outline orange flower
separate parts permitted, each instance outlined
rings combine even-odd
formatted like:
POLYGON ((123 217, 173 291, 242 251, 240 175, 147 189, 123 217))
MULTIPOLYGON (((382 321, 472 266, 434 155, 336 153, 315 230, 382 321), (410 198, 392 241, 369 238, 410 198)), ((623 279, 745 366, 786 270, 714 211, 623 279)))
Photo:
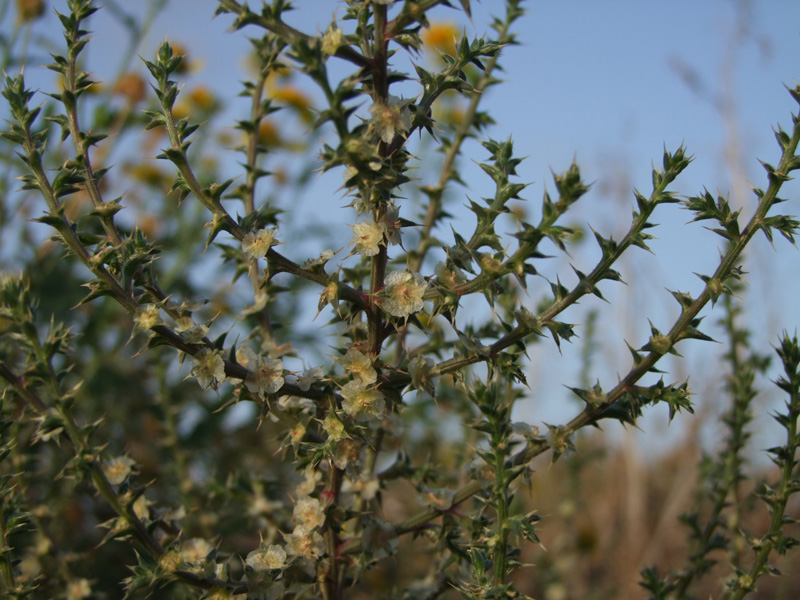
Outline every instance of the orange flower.
POLYGON ((147 84, 141 75, 137 73, 131 72, 123 75, 117 80, 112 89, 113 93, 124 97, 132 105, 136 104, 143 100, 146 96, 147 90, 147 84))
POLYGON ((451 54, 455 54, 455 47, 459 32, 455 24, 450 22, 432 24, 430 28, 423 31, 422 36, 423 44, 430 50, 436 50, 440 52, 446 52, 451 54))
POLYGON ((16 3, 19 20, 23 22, 33 21, 43 15, 46 8, 45 0, 17 0, 16 3))

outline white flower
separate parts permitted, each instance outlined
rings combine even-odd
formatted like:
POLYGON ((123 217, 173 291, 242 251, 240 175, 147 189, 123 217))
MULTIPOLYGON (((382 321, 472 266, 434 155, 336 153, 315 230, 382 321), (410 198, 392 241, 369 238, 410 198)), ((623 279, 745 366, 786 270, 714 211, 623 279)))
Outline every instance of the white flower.
POLYGON ((208 541, 202 538, 191 538, 181 542, 180 550, 182 559, 188 563, 196 563, 202 561, 211 553, 214 548, 210 545, 208 541))
POLYGON ((399 217, 399 208, 392 206, 390 206, 383 215, 382 219, 385 235, 391 245, 401 245, 401 233, 402 223, 399 217))
POLYGON ((257 572, 259 572, 282 568, 285 564, 287 555, 285 550, 281 547, 277 545, 272 545, 260 548, 249 553, 246 558, 246 564, 252 568, 257 572))
POLYGON ((249 391, 264 399, 266 395, 276 393, 285 384, 283 362, 279 359, 271 359, 258 356, 248 347, 243 347, 237 350, 237 360, 246 367, 248 371, 245 381, 245 385, 249 391))
POLYGON ((303 391, 308 391, 313 383, 323 380, 324 374, 322 367, 317 367, 303 371, 303 373, 297 377, 297 386, 303 391))
POLYGON ((370 106, 369 111, 372 116, 370 123, 371 129, 387 144, 391 143, 396 134, 403 134, 411 129, 411 117, 407 102, 391 95, 386 103, 378 101, 374 103, 370 106))
POLYGON ((358 350, 351 347, 343 357, 337 359, 347 372, 360 380, 365 384, 373 384, 377 379, 377 373, 372 364, 372 360, 367 356, 358 350))
POLYGON ((418 393, 418 397, 425 398, 429 398, 433 396, 435 390, 433 380, 430 375, 430 370, 435 366, 431 359, 421 356, 415 356, 409 363, 408 367, 409 373, 412 379, 412 385, 418 393))
POLYGON ((298 499, 293 510, 293 519, 297 524, 302 525, 311 530, 322 526, 325 520, 325 512, 318 499, 306 496, 298 499))
POLYGON ((314 402, 310 399, 291 395, 283 395, 278 400, 278 406, 284 411, 294 411, 313 410, 315 406, 314 402))
POLYGON ((271 246, 275 244, 276 228, 267 229, 263 228, 255 232, 250 232, 246 234, 241 243, 242 249, 249 259, 254 260, 265 257, 271 246))
POLYGON ((288 555, 300 556, 311 559, 316 559, 322 556, 324 549, 324 541, 321 535, 315 531, 311 531, 303 525, 298 525, 291 534, 285 535, 286 547, 288 555))
POLYGON ((419 273, 414 273, 407 271, 395 271, 386 276, 384 283, 382 306, 385 311, 393 316, 406 318, 411 314, 421 311, 423 307, 423 297, 428 287, 427 283, 419 273))
POLYGON ((202 349, 194 358, 194 366, 191 373, 198 381, 198 382, 203 389, 207 389, 211 386, 223 383, 225 380, 225 367, 221 350, 216 350, 202 349))
POLYGON ((130 474, 136 462, 127 456, 118 456, 106 461, 103 466, 103 471, 110 484, 115 485, 120 485, 127 479, 130 474))
POLYGON ((374 499, 380 489, 380 482, 378 478, 373 476, 363 476, 363 475, 356 480, 345 479, 342 490, 346 492, 353 492, 358 493, 365 502, 374 499))
POLYGON ((383 416, 385 405, 384 395, 379 390, 367 388, 363 381, 358 380, 349 382, 339 391, 343 399, 342 407, 346 414, 358 420, 367 420, 375 417, 379 417, 383 416))
POLYGON ((318 483, 322 478, 322 473, 316 470, 312 467, 307 467, 304 472, 304 481, 296 487, 296 494, 299 496, 307 496, 314 492, 318 483))
POLYGON ((359 253, 362 256, 369 257, 377 255, 380 250, 379 246, 385 243, 384 239, 386 231, 384 224, 371 221, 362 221, 352 226, 354 234, 350 242, 354 247, 354 251, 359 253))

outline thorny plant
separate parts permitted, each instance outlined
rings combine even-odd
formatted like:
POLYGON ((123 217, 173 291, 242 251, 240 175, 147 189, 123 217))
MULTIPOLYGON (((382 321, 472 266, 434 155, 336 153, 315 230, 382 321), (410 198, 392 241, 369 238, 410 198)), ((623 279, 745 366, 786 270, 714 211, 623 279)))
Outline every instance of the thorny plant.
MULTIPOLYGON (((413 77, 390 69, 397 54, 419 52, 430 10, 446 0, 348 1, 344 15, 319 35, 305 34, 283 21, 290 3, 276 0, 257 11, 235 0, 218 0, 217 14, 233 16, 233 28, 255 32, 256 75, 243 88, 252 108, 236 125, 244 136, 242 176, 218 182, 197 167, 193 146, 203 128, 179 106, 184 57, 167 41, 146 64, 157 101, 141 113, 96 113, 88 126, 83 108, 96 85, 81 67, 89 18, 98 8, 89 0, 69 0, 62 20, 67 48, 49 65, 64 81, 45 106, 37 105, 21 74, 6 76, 4 93, 11 115, 4 135, 23 161, 22 189, 35 191, 47 204, 38 222, 51 228, 70 257, 90 272, 77 335, 55 320, 43 321, 29 276, 2 276, 2 444, 0 585, 7 598, 86 597, 102 592, 103 574, 76 560, 82 551, 100 560, 86 536, 70 547, 68 515, 103 526, 110 560, 127 564, 126 598, 168 588, 169 597, 343 598, 352 590, 401 598, 433 598, 458 592, 465 598, 523 598, 511 574, 522 568, 521 547, 537 540, 537 513, 521 510, 514 498, 534 459, 550 449, 553 460, 575 449, 575 433, 608 419, 634 424, 645 408, 664 403, 672 416, 692 409, 688 384, 659 379, 658 362, 684 340, 711 340, 700 328, 702 310, 722 299, 730 312, 745 247, 760 232, 793 240, 799 222, 775 211, 781 186, 799 166, 800 119, 775 134, 781 150, 777 166, 766 164, 767 184, 746 221, 722 198, 706 193, 680 201, 669 187, 691 161, 683 147, 665 152, 648 196, 637 192, 630 228, 619 240, 594 233, 602 255, 594 267, 550 281, 534 312, 525 308, 524 296, 549 248, 565 249, 574 231, 560 223, 588 189, 576 164, 554 177, 557 196, 544 195, 538 223, 518 218, 516 234, 501 235, 499 224, 527 185, 515 181, 518 164, 511 141, 483 140, 488 159, 479 166, 495 184, 495 196, 468 203, 476 221, 473 232, 454 231, 452 245, 437 237, 452 216, 444 208, 444 194, 461 182, 457 162, 466 141, 479 138, 493 119, 479 107, 485 90, 494 84, 502 51, 516 42, 513 26, 523 13, 520 0, 506 0, 505 14, 491 22, 492 36, 444 44, 438 71, 415 65, 413 77), (576 417, 541 434, 536 427, 511 421, 513 406, 524 395, 526 346, 549 334, 558 346, 574 337, 574 325, 559 320, 563 311, 622 277, 614 265, 633 246, 647 250, 656 212, 676 203, 726 240, 715 272, 702 276, 700 293, 672 292, 681 312, 670 327, 630 350, 634 363, 613 387, 572 387, 585 406, 576 417), (112 142, 103 131, 140 124, 156 133, 174 173, 166 202, 185 209, 190 199, 205 208, 208 252, 229 266, 233 282, 245 274, 250 288, 247 306, 212 313, 190 297, 191 284, 156 262, 165 248, 183 260, 192 258, 175 233, 164 232, 163 247, 142 227, 121 224, 122 198, 108 198, 113 171, 103 161, 112 142), (286 207, 260 186, 274 177, 263 164, 277 143, 264 132, 272 112, 288 109, 263 94, 273 80, 290 72, 301 74, 322 92, 323 109, 299 108, 313 131, 323 131, 319 169, 343 169, 354 237, 312 259, 295 261, 295 241, 280 228, 286 207), (312 294, 335 328, 338 346, 332 361, 292 371, 294 331, 285 327, 299 296, 312 294), (131 407, 112 397, 86 347, 100 354, 111 343, 99 324, 122 320, 115 303, 125 314, 142 373, 123 382, 131 407), (434 406, 459 416, 472 432, 448 467, 413 440, 434 406), (208 439, 186 437, 179 420, 209 400, 175 375, 175 359, 191 363, 190 377, 219 400, 202 418, 208 439), (419 133, 444 153, 438 176, 429 184, 412 179, 411 137, 419 133), (231 440, 217 414, 243 401, 258 405, 258 420, 231 440), (492 313, 481 326, 461 325, 458 312, 470 296, 484 296, 492 313), (457 120, 440 119, 435 108, 454 92, 467 102, 457 120), (413 81, 419 88, 414 98, 395 97, 392 86, 413 81), (328 69, 333 60, 352 66, 348 75, 334 80, 328 69), (420 506, 415 515, 399 509, 414 489, 420 506), (377 582, 368 570, 395 577, 389 584, 377 582), (218 317, 230 327, 210 337, 218 317), (420 206, 404 200, 411 193, 423 198, 420 206), (391 562, 399 551, 411 566, 391 562)), ((717 463, 710 459, 706 480, 715 503, 709 515, 687 514, 694 548, 688 568, 661 577, 656 569, 645 570, 643 585, 657 598, 683 598, 714 561, 708 555, 719 547, 740 548, 730 558, 734 570, 723 597, 739 598, 754 589, 773 552, 783 553, 796 542, 786 534, 788 497, 798 489, 796 465, 800 351, 796 339, 783 338, 778 352, 786 370, 778 385, 790 398, 776 419, 787 431, 787 444, 769 450, 781 479, 757 491, 773 514, 768 532, 745 538, 721 516, 740 480, 754 373, 764 368, 759 358, 737 365, 746 334, 731 323, 729 440, 717 463)), ((800 104, 800 87, 788 90, 800 104)))

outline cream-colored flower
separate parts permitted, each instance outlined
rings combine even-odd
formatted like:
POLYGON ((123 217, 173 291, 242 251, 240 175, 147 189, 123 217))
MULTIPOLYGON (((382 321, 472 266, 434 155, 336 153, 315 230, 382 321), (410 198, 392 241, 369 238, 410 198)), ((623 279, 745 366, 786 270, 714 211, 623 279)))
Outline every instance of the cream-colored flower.
POLYGON ((222 351, 218 350, 202 349, 194 358, 194 364, 191 374, 196 378, 203 389, 207 389, 213 385, 215 386, 224 382, 226 378, 224 361, 222 357, 222 351))
POLYGON ((132 507, 135 515, 141 520, 145 521, 149 519, 150 513, 150 508, 151 503, 146 497, 144 493, 135 500, 132 507))
POLYGON ((208 334, 209 328, 207 324, 195 324, 191 316, 184 316, 178 318, 176 321, 176 327, 182 339, 189 343, 199 343, 208 334))
POLYGON ((337 360, 343 367, 348 374, 352 375, 368 385, 374 383, 377 379, 377 373, 372 364, 372 360, 368 356, 356 349, 350 348, 345 355, 337 360))
POLYGON ((385 400, 383 394, 376 389, 367 388, 364 382, 360 380, 355 380, 348 383, 339 391, 343 399, 342 407, 346 414, 358 420, 366 420, 383 416, 385 407, 385 400))
POLYGON ((334 441, 338 441, 347 436, 344 424, 335 414, 334 412, 329 412, 323 421, 322 425, 330 440, 334 441))
POLYGON ((149 330, 158 325, 162 324, 162 321, 159 315, 159 307, 155 304, 143 304, 136 312, 134 316, 134 333, 137 333, 149 330))
POLYGON ((120 485, 126 480, 132 471, 132 467, 136 464, 134 460, 126 456, 119 456, 110 459, 103 464, 103 471, 108 481, 113 485, 120 485))
POLYGON ((321 49, 323 54, 329 56, 335 54, 337 50, 341 47, 344 41, 343 31, 339 27, 334 24, 332 24, 321 38, 321 49))
POLYGON ((310 530, 302 525, 297 525, 291 534, 285 535, 286 546, 287 554, 295 556, 300 556, 311 559, 316 559, 322 556, 324 549, 324 541, 322 537, 318 532, 310 530))
POLYGON ((370 128, 387 144, 391 143, 397 134, 403 135, 411 129, 411 116, 408 106, 408 102, 390 95, 386 103, 379 101, 372 104, 369 109, 371 115, 370 128))
POLYGON ((295 492, 297 496, 307 496, 314 493, 318 483, 322 480, 322 473, 312 466, 306 468, 304 471, 304 481, 297 486, 295 492))
POLYGON ((354 251, 362 256, 369 257, 377 255, 380 250, 380 245, 385 245, 385 236, 386 230, 383 223, 376 223, 373 221, 361 221, 352 226, 354 235, 350 243, 354 246, 354 251))
POLYGON ((421 503, 426 506, 439 510, 449 510, 452 506, 455 495, 454 490, 443 488, 432 488, 425 486, 418 496, 421 503))
POLYGON ((414 273, 407 271, 395 271, 388 274, 385 279, 382 302, 382 306, 385 311, 393 316, 405 318, 412 314, 420 311, 423 307, 423 297, 429 285, 419 273, 414 273))
POLYGON ((378 478, 373 476, 363 476, 363 475, 356 480, 346 479, 342 489, 347 492, 358 493, 364 501, 369 501, 374 499, 380 489, 380 482, 378 478))
POLYGON ((297 524, 302 525, 311 530, 322 526, 325 520, 325 511, 318 499, 307 496, 298 499, 293 510, 293 519, 297 524))
POLYGON ((245 382, 247 389, 265 399, 265 395, 276 393, 285 383, 283 363, 280 359, 273 359, 257 355, 251 348, 243 346, 237 349, 236 356, 237 362, 246 367, 248 372, 245 382))
POLYGON ((275 393, 284 385, 283 364, 281 360, 275 359, 264 358, 253 372, 249 369, 245 381, 245 385, 249 391, 257 394, 264 400, 266 395, 275 393))
POLYGON ((92 592, 91 587, 88 580, 84 578, 81 578, 70 581, 67 585, 66 594, 66 600, 82 600, 91 596, 92 592))
POLYGON ((250 552, 247 556, 245 561, 248 566, 259 572, 282 568, 285 564, 287 555, 285 550, 281 546, 275 545, 270 545, 250 552))
POLYGON ((208 541, 202 538, 190 538, 181 542, 180 549, 182 559, 188 563, 196 563, 205 559, 214 549, 208 541))
POLYGON ((318 366, 304 371, 297 377, 297 386, 303 391, 308 391, 314 383, 322 380, 324 376, 323 368, 318 366))
POLYGON ((265 257, 271 246, 275 245, 276 228, 263 228, 255 232, 250 232, 246 234, 241 243, 242 249, 249 259, 254 260, 265 257))
POLYGON ((394 206, 390 206, 385 212, 381 220, 384 227, 385 236, 390 244, 395 245, 401 245, 402 223, 399 216, 399 209, 394 206))
POLYGON ((412 379, 412 385, 417 392, 419 397, 426 398, 433 397, 435 388, 430 372, 434 365, 433 361, 429 358, 421 356, 415 356, 409 363, 408 367, 409 373, 412 379))

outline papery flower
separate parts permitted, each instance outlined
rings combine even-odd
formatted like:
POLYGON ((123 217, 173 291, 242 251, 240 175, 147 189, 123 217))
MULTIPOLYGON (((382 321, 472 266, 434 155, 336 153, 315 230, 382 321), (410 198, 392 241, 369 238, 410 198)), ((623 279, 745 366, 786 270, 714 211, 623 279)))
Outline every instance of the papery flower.
POLYGON ((348 164, 345 168, 343 175, 343 181, 346 187, 350 188, 357 187, 357 182, 352 180, 359 175, 359 171, 355 166, 348 164))
POLYGON ((417 392, 419 397, 426 398, 433 397, 435 389, 433 379, 429 374, 434 365, 431 359, 421 356, 415 356, 409 363, 408 368, 409 374, 412 379, 412 385, 417 392))
POLYGON ((443 262, 438 262, 434 270, 439 282, 447 289, 454 289, 460 284, 466 281, 466 277, 460 268, 453 266, 449 266, 443 262))
POLYGON ((362 256, 369 257, 377 255, 380 250, 380 245, 385 243, 384 239, 386 231, 384 224, 371 221, 361 221, 352 226, 354 234, 350 242, 354 247, 354 251, 358 253, 362 256))
POLYGON ((194 358, 194 365, 190 374, 195 377, 202 388, 207 389, 213 385, 218 385, 224 382, 226 378, 224 361, 222 357, 222 351, 218 350, 202 349, 194 358))
POLYGON ((248 375, 245 380, 245 385, 249 391, 259 394, 263 399, 265 394, 275 393, 284 385, 285 381, 283 374, 283 362, 279 359, 273 359, 257 355, 250 347, 242 346, 236 352, 236 360, 248 369, 248 375))
POLYGON ((341 470, 347 470, 349 463, 360 460, 360 453, 363 445, 358 441, 348 437, 338 441, 335 445, 334 450, 331 454, 331 459, 336 467, 341 470))
POLYGON ((254 571, 259 572, 283 568, 285 564, 287 555, 285 550, 281 546, 275 545, 270 545, 250 552, 247 556, 245 561, 247 566, 251 567, 254 571))
POLYGON ((303 391, 308 391, 314 383, 322 380, 324 376, 323 368, 318 366, 304 371, 297 378, 297 386, 303 391))
POLYGON ((176 327, 182 339, 189 343, 199 343, 208 334, 209 328, 207 324, 195 324, 191 316, 185 316, 177 319, 176 322, 176 327))
POLYGON ((418 495, 421 504, 442 511, 451 509, 455 494, 454 490, 443 488, 432 488, 425 486, 418 495))
POLYGON ((313 467, 307 467, 304 471, 304 481, 296 487, 295 492, 297 496, 307 496, 311 494, 315 491, 317 484, 322 480, 322 473, 318 471, 313 467))
POLYGON ((429 285, 419 273, 414 273, 407 271, 394 271, 385 277, 381 306, 389 314, 398 317, 405 318, 412 314, 420 311, 423 307, 423 297, 429 285))
POLYGON ((105 475, 110 484, 115 485, 120 485, 126 480, 132 471, 132 467, 136 464, 134 460, 126 456, 118 456, 105 461, 102 468, 105 475))
POLYGON ((208 541, 202 538, 190 538, 181 542, 180 549, 182 559, 188 563, 196 563, 205 559, 214 549, 208 541))
POLYGON ((139 519, 144 521, 148 519, 150 515, 150 511, 149 507, 151 503, 143 493, 135 500, 132 506, 133 512, 139 519))
POLYGON ((265 257, 271 246, 275 244, 276 228, 270 228, 268 229, 264 228, 254 232, 250 232, 246 234, 241 243, 242 249, 249 259, 254 260, 265 257))
POLYGON ((155 304, 146 304, 137 309, 134 315, 134 333, 137 333, 149 330, 162 323, 162 321, 159 315, 159 307, 155 304))
POLYGON ((321 39, 321 49, 323 54, 329 56, 335 54, 338 49, 343 44, 344 38, 342 30, 334 24, 330 26, 321 39))
POLYGON ((297 525, 291 534, 285 535, 286 547, 287 554, 295 556, 301 556, 310 559, 316 559, 322 556, 324 549, 324 541, 321 535, 315 531, 311 531, 303 525, 297 525))
POLYGON ((325 511, 320 502, 317 498, 305 496, 298 499, 293 510, 293 518, 296 523, 305 527, 310 530, 317 528, 322 526, 325 520, 325 511))
POLYGON ((285 381, 283 373, 284 370, 283 363, 280 359, 274 359, 257 357, 247 363, 248 372, 245 381, 245 385, 249 391, 256 394, 263 399, 269 394, 274 394, 283 386, 285 381))
POLYGON ((339 391, 343 399, 342 407, 346 414, 358 420, 366 420, 377 417, 383 416, 385 405, 385 400, 383 394, 376 389, 367 388, 364 382, 359 380, 347 382, 347 384, 339 391))
POLYGON ((334 441, 338 441, 347 436, 344 424, 333 412, 329 412, 323 421, 322 425, 330 440, 334 441))
POLYGON ((375 102, 370 106, 369 111, 372 117, 370 124, 371 129, 387 144, 391 143, 397 133, 401 135, 410 130, 411 126, 411 116, 408 106, 408 102, 390 95, 386 103, 379 101, 375 102))
POLYGON ((358 493, 363 500, 368 501, 374 499, 380 489, 380 482, 378 478, 373 476, 364 477, 363 475, 356 480, 346 479, 341 489, 345 492, 349 492, 358 493))
POLYGON ((313 410, 315 405, 313 401, 307 398, 290 395, 283 395, 278 400, 278 405, 282 411, 292 411, 313 410))
POLYGON ((65 594, 66 600, 83 600, 90 597, 92 593, 91 587, 88 580, 84 578, 70 580, 67 585, 65 594))
POLYGON ((381 220, 384 227, 384 232, 389 244, 402 246, 401 239, 402 227, 402 223, 399 217, 399 208, 391 205, 385 212, 381 220))
POLYGON ((344 356, 337 359, 347 373, 357 378, 365 384, 373 384, 377 379, 377 373, 372 365, 372 361, 368 356, 356 349, 350 348, 344 356))

